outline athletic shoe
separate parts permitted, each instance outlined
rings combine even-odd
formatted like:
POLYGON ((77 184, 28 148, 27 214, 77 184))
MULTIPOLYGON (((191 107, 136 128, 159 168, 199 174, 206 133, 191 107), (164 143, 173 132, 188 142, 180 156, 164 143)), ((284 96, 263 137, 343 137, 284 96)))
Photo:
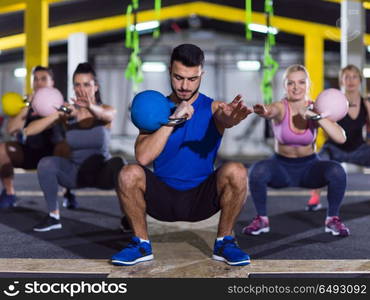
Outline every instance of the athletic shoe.
POLYGON ((250 264, 250 259, 249 255, 240 249, 236 242, 235 238, 231 236, 224 236, 223 240, 217 241, 216 239, 214 246, 213 256, 212 257, 214 260, 226 262, 228 264, 234 266, 241 266, 250 264))
POLYGON ((121 218, 121 222, 120 226, 121 230, 125 233, 131 233, 132 231, 131 225, 130 225, 126 216, 124 216, 121 218))
POLYGON ((320 202, 320 192, 319 194, 316 190, 312 190, 311 193, 311 197, 307 203, 305 209, 307 211, 317 211, 322 208, 322 206, 320 202))
POLYGON ((146 242, 141 242, 138 237, 135 236, 131 238, 131 242, 123 249, 119 252, 112 256, 111 261, 112 265, 123 266, 130 266, 141 262, 148 261, 153 259, 152 248, 150 243, 146 242))
POLYGON ((62 224, 61 224, 60 220, 59 220, 48 215, 47 217, 43 219, 40 223, 33 228, 33 230, 39 232, 43 232, 62 228, 62 224))
POLYGON ((325 232, 331 233, 332 235, 336 236, 347 237, 350 233, 349 229, 342 223, 339 217, 335 216, 328 218, 325 223, 325 232))
POLYGON ((0 208, 7 208, 16 206, 16 196, 14 195, 9 195, 7 194, 5 189, 3 189, 0 195, 0 208))
POLYGON ((63 207, 65 207, 68 209, 75 209, 79 207, 79 205, 76 199, 76 197, 74 193, 73 193, 68 189, 67 189, 63 196, 64 197, 63 202, 63 207))
POLYGON ((322 208, 322 204, 320 203, 316 203, 318 204, 307 204, 305 208, 306 211, 311 211, 311 212, 320 210, 322 208))
POLYGON ((257 215, 248 226, 247 226, 242 229, 242 233, 246 234, 247 235, 258 235, 262 233, 266 233, 270 231, 269 222, 268 218, 266 217, 262 217, 258 215, 257 215))

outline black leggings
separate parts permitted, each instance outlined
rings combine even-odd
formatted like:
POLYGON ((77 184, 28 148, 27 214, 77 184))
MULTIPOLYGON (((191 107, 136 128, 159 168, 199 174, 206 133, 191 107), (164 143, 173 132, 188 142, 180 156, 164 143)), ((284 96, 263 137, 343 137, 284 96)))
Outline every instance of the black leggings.
POLYGON ((255 163, 250 167, 249 178, 250 192, 254 202, 258 215, 266 216, 266 209, 267 187, 277 188, 292 187, 302 187, 310 189, 323 188, 321 187, 328 186, 328 193, 327 197, 328 201, 328 216, 339 216, 339 209, 345 193, 347 179, 346 174, 343 168, 338 162, 332 161, 326 161, 320 160, 316 154, 300 158, 289 158, 276 154, 272 158, 255 163))
POLYGON ((53 211, 58 209, 58 203, 57 199, 58 189, 58 185, 71 189, 85 187, 93 187, 103 189, 115 189, 117 182, 118 174, 124 165, 123 158, 115 157, 105 161, 103 157, 99 155, 88 157, 82 165, 78 165, 67 159, 55 156, 50 156, 42 158, 39 163, 37 169, 38 178, 40 186, 43 192, 48 205, 49 211, 53 211))

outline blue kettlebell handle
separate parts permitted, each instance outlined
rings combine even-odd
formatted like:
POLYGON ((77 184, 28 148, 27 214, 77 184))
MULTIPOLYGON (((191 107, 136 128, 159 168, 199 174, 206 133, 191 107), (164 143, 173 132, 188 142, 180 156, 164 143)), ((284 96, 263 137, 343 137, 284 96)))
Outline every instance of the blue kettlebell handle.
MULTIPOLYGON (((187 120, 186 117, 182 117, 180 118, 169 118, 167 123, 165 124, 168 126, 176 126, 183 123, 187 120)), ((168 104, 170 108, 171 113, 173 113, 176 109, 177 106, 171 101, 168 98, 168 104)))
POLYGON ((176 126, 185 122, 186 120, 186 118, 184 117, 180 118, 169 119, 168 123, 165 125, 172 126, 176 126))

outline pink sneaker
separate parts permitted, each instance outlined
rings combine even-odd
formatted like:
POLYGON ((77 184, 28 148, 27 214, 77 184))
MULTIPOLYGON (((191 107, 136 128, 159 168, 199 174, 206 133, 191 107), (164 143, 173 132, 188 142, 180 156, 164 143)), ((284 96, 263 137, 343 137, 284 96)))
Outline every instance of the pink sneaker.
POLYGON ((349 235, 350 233, 349 229, 342 223, 339 217, 335 216, 331 217, 329 217, 325 223, 325 232, 331 233, 332 235, 337 236, 345 237, 349 235))
POLYGON ((243 228, 242 233, 246 234, 247 235, 258 235, 262 233, 266 233, 270 231, 269 222, 267 218, 264 218, 258 215, 252 220, 252 221, 249 225, 243 228))
POLYGON ((316 190, 312 190, 311 193, 311 197, 307 203, 305 209, 307 211, 316 211, 322 208, 322 204, 320 202, 320 192, 319 194, 316 190))

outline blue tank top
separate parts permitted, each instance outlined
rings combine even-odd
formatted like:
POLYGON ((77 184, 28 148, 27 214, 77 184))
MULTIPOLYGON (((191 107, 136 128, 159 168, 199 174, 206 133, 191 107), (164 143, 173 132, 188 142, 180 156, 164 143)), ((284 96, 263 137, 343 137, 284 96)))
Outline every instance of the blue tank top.
POLYGON ((67 123, 66 140, 71 149, 71 159, 74 163, 78 164, 82 164, 86 159, 93 155, 100 155, 104 157, 105 160, 110 158, 109 148, 110 134, 110 130, 105 126, 106 124, 99 121, 95 121, 91 127, 87 128, 81 128, 76 120, 72 119, 67 123))
POLYGON ((200 93, 193 105, 194 109, 194 113, 191 119, 176 127, 170 136, 162 152, 154 161, 153 165, 154 169, 154 173, 159 179, 175 189, 180 190, 187 190, 196 187, 206 179, 214 170, 214 163, 222 137, 215 125, 212 113, 212 99, 200 93))

